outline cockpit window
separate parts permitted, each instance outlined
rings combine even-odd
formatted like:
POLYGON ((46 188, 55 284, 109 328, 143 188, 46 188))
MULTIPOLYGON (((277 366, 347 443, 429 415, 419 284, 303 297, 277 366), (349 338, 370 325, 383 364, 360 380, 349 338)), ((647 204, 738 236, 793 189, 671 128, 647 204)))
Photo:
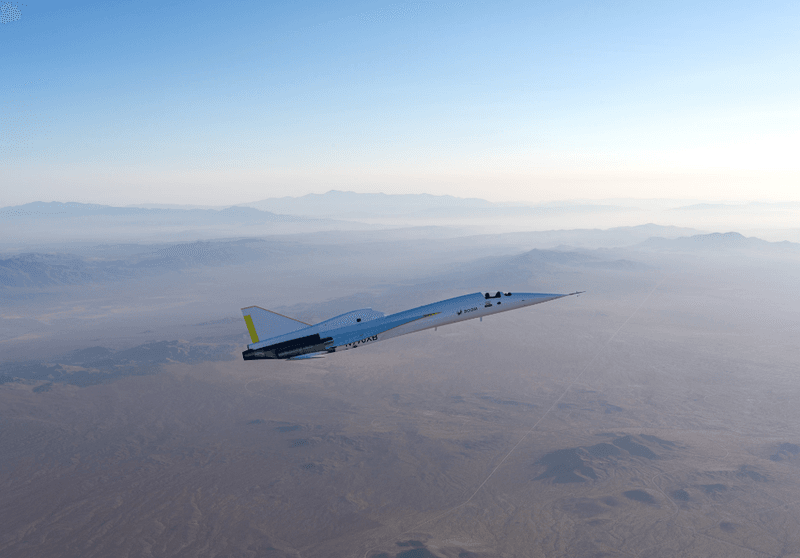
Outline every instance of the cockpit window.
POLYGON ((485 299, 496 298, 500 298, 502 295, 503 294, 499 291, 495 293, 497 294, 491 295, 489 292, 485 293, 485 299))
POLYGON ((512 293, 510 292, 508 292, 503 294, 506 296, 511 296, 512 293))

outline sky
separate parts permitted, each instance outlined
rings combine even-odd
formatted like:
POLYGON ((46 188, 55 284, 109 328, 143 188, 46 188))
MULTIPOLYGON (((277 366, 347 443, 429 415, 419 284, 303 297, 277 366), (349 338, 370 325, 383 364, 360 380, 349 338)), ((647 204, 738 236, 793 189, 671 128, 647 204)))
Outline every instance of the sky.
POLYGON ((131 2, 40 1, 0 2, 0 45, 4 54, 0 77, 0 207, 42 200, 114 204, 157 203, 225 205, 339 189, 366 192, 443 194, 492 200, 533 202, 623 197, 777 201, 800 200, 800 1, 622 1, 264 2, 143 1, 131 2))

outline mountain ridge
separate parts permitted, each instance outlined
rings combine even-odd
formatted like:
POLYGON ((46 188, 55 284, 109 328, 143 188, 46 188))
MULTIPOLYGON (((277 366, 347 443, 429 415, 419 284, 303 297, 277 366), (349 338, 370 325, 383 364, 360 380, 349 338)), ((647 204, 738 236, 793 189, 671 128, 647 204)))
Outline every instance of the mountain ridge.
POLYGON ((700 234, 670 239, 654 236, 633 247, 640 248, 660 250, 708 250, 725 251, 736 250, 783 251, 800 252, 800 243, 786 241, 772 242, 755 237, 746 237, 740 233, 731 231, 732 232, 700 234))

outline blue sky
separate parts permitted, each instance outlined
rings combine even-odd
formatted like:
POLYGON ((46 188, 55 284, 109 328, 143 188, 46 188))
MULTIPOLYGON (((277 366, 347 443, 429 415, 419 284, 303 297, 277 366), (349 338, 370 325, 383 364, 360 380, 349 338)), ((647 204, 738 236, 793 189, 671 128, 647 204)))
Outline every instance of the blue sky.
POLYGON ((800 199, 800 2, 722 2, 380 2, 47 2, 31 0, 27 3, 0 3, 17 8, 20 18, 0 25, 0 41, 4 54, 0 95, 0 206, 39 200, 83 201, 101 203, 235 203, 335 189, 395 193, 421 192, 534 202, 559 199, 625 197, 685 197, 715 199, 800 199))

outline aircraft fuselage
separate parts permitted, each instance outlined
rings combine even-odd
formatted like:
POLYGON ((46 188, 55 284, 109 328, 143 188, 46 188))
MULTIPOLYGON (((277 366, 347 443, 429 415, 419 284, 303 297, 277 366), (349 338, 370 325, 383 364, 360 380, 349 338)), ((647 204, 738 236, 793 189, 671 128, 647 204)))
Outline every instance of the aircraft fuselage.
MULTIPOLYGON (((512 310, 561 298, 570 295, 562 294, 522 293, 498 293, 477 293, 456 297, 386 316, 369 309, 352 311, 323 322, 252 343, 243 354, 244 360, 263 359, 296 359, 309 358, 351 349, 415 332, 512 310)), ((251 329, 251 335, 256 338, 255 330, 251 329)), ((253 326, 250 320, 248 327, 253 326)))

